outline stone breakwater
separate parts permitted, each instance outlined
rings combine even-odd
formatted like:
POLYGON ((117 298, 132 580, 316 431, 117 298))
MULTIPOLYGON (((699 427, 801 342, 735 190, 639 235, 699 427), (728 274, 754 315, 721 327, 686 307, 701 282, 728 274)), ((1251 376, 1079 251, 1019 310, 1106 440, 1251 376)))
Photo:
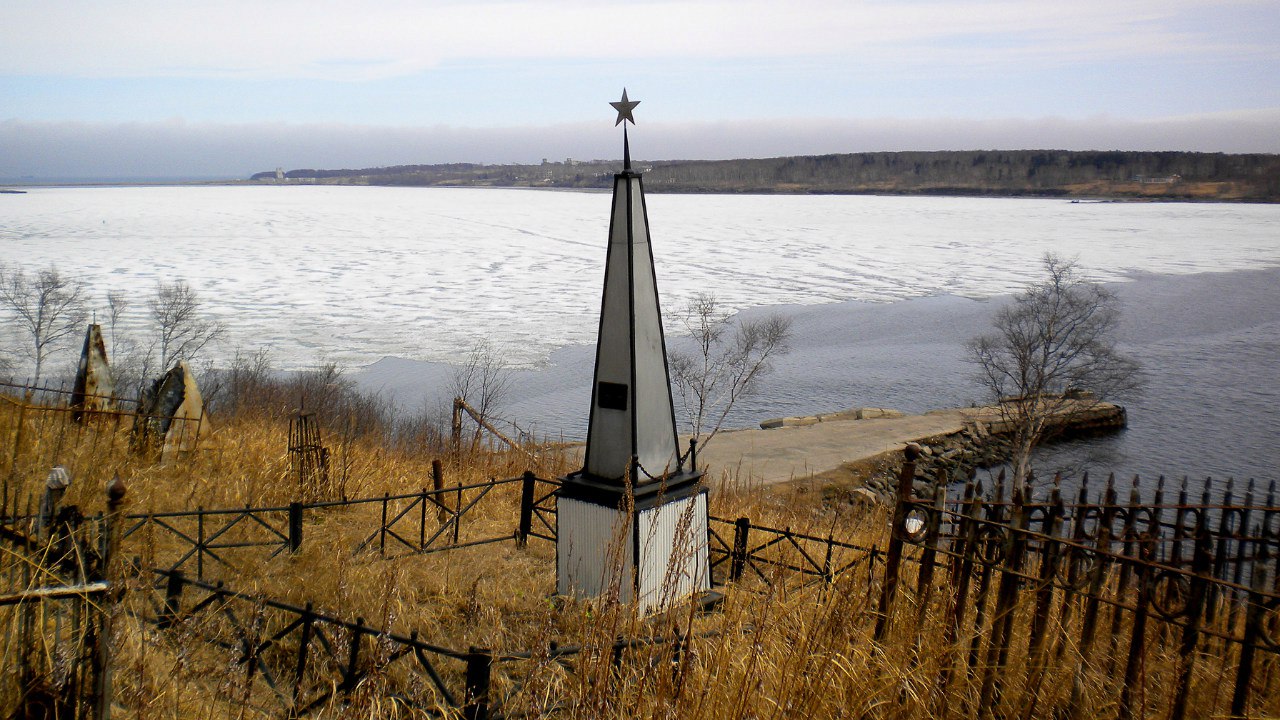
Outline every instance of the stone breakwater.
MULTIPOLYGON (((984 408, 975 412, 960 431, 908 442, 918 449, 912 487, 914 495, 931 498, 939 487, 966 480, 977 469, 994 467, 1007 463, 1011 457, 1009 438, 1011 424, 999 415, 996 408, 984 408)), ((1101 404, 1067 415, 1052 424, 1054 440, 1104 433, 1122 429, 1128 420, 1125 407, 1108 403, 1101 404)), ((848 500, 892 505, 895 501, 903 461, 902 452, 884 458, 866 480, 864 486, 847 490, 848 500)))

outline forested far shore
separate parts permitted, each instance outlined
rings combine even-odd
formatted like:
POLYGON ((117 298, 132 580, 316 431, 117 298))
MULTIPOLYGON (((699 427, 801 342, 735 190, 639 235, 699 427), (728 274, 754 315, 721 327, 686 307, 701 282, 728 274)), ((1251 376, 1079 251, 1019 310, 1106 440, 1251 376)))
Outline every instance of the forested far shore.
MULTIPOLYGON (((815 193, 1091 197, 1280 202, 1280 155, 1168 152, 1023 150, 993 151, 881 152, 713 161, 634 161, 634 168, 644 173, 647 190, 654 192, 693 193, 815 193)), ((608 188, 620 160, 546 160, 534 165, 438 164, 331 170, 300 169, 260 172, 250 178, 256 182, 351 185, 526 187, 559 188, 608 188)))

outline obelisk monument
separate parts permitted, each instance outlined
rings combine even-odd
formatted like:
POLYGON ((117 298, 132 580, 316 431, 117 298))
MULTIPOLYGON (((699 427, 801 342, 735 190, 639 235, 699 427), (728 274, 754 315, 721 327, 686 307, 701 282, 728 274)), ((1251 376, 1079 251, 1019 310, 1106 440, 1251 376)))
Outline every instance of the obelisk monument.
POLYGON ((707 538, 707 497, 692 447, 682 455, 678 442, 642 178, 631 166, 626 122, 634 123, 633 110, 640 101, 630 101, 624 88, 622 101, 611 103, 624 130, 624 168, 614 176, 612 206, 584 468, 565 477, 558 495, 557 588, 560 595, 591 597, 616 595, 622 603, 636 603, 642 614, 661 609, 710 587, 707 538))

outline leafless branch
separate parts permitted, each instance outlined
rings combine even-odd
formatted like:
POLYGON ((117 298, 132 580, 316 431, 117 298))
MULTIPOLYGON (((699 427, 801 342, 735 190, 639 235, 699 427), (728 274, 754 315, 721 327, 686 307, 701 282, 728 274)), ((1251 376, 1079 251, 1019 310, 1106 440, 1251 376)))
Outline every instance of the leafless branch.
POLYGON ((1076 263, 1048 253, 1043 260, 1047 278, 1026 288, 996 314, 993 333, 974 339, 968 345, 969 358, 978 368, 979 379, 991 393, 1012 427, 1012 449, 1015 474, 1022 479, 1030 472, 1030 453, 1051 431, 1051 420, 1089 411, 1105 400, 1122 399, 1137 390, 1143 380, 1139 364, 1116 350, 1114 336, 1119 317, 1118 300, 1110 291, 1083 278, 1076 263))
POLYGON ((759 380, 772 370, 771 360, 788 352, 791 335, 791 319, 775 315, 756 320, 741 320, 736 323, 720 309, 718 299, 710 293, 697 293, 686 306, 680 320, 695 344, 692 352, 674 350, 669 353, 669 369, 695 438, 704 445, 718 433, 732 408, 740 398, 753 392, 759 380))
POLYGON ((159 351, 159 365, 161 369, 167 368, 180 359, 190 361, 208 345, 220 339, 225 333, 225 325, 205 315, 198 293, 183 280, 177 280, 172 283, 157 282, 155 295, 148 301, 148 309, 157 334, 156 340, 159 351))
POLYGON ((46 360, 62 343, 82 330, 87 316, 85 301, 86 288, 80 280, 62 275, 54 265, 28 276, 21 267, 9 268, 0 266, 0 305, 14 316, 22 333, 29 339, 25 351, 34 363, 34 382, 38 382, 46 360))

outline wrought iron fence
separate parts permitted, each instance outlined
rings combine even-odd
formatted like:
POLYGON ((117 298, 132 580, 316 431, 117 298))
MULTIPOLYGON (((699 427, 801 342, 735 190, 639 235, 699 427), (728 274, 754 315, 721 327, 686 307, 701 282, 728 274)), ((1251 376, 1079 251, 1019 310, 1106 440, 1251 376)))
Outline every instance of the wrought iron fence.
POLYGON ((911 579, 899 561, 909 547, 917 552, 912 626, 919 646, 928 612, 943 616, 942 643, 953 651, 941 664, 932 696, 942 700, 967 696, 948 692, 963 678, 976 684, 975 706, 996 715, 1046 704, 1065 716, 1078 717, 1108 705, 1120 719, 1159 712, 1175 720, 1188 716, 1193 685, 1211 661, 1222 686, 1231 688, 1229 704, 1201 691, 1196 712, 1229 712, 1232 718, 1277 712, 1274 671, 1259 676, 1260 656, 1268 656, 1268 668, 1280 652, 1280 603, 1274 486, 1260 504, 1251 484, 1239 504, 1230 488, 1214 503, 1215 490, 1206 482, 1197 502, 1191 502, 1185 481, 1172 502, 1167 502, 1164 482, 1146 499, 1136 478, 1123 500, 1112 476, 1101 491, 1091 494, 1087 479, 1074 502, 1066 502, 1057 483, 1038 501, 1027 484, 997 483, 988 491, 970 480, 959 498, 949 498, 944 485, 929 499, 913 496, 908 471, 904 470, 887 556, 875 638, 884 642, 904 611, 897 588, 911 579), (1158 689, 1148 675, 1149 659, 1156 652, 1174 657, 1175 669, 1158 689), (1074 678, 1069 692, 1056 694, 1039 681, 1055 669, 1074 678))
POLYGON ((0 524, 0 624, 5 630, 5 641, 0 647, 0 706, 14 717, 96 717, 111 696, 109 639, 116 588, 112 571, 118 536, 116 511, 124 490, 118 485, 108 488, 108 515, 86 519, 74 506, 59 507, 55 494, 47 494, 39 513, 0 524))

